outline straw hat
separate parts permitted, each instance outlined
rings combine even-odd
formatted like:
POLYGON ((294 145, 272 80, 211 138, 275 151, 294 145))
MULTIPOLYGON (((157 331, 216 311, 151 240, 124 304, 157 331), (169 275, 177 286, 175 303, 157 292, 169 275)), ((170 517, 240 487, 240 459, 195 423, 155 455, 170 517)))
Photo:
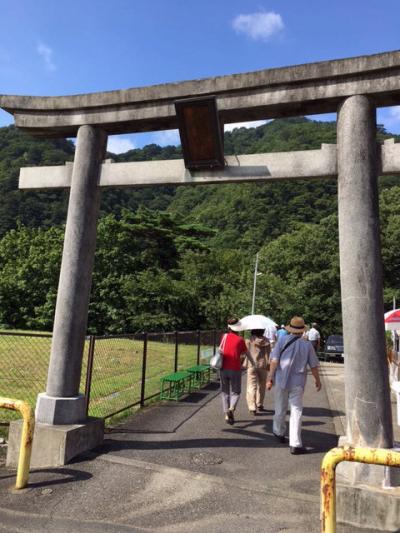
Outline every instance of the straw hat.
POLYGON ((306 326, 303 318, 298 316, 294 316, 290 321, 289 325, 287 325, 285 329, 290 333, 297 334, 303 333, 304 331, 306 326))

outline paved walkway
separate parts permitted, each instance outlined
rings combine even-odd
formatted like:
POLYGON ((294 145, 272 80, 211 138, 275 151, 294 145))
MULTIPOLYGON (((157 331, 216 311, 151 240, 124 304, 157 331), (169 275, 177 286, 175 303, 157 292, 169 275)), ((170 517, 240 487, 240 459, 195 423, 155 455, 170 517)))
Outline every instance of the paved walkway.
MULTIPOLYGON (((318 533, 319 529, 319 467, 324 453, 337 444, 337 436, 343 416, 341 398, 336 401, 343 378, 343 365, 326 364, 323 390, 317 394, 311 377, 306 388, 303 427, 304 445, 310 448, 307 455, 291 456, 287 445, 279 444, 272 435, 272 395, 268 393, 266 404, 267 412, 253 416, 248 413, 243 394, 237 413, 237 422, 232 428, 224 422, 218 390, 214 384, 180 402, 167 402, 147 408, 107 433, 103 447, 64 468, 36 471, 31 474, 29 489, 17 495, 8 489, 14 480, 10 472, 0 468, 0 531, 105 532, 145 531, 193 533, 202 532, 215 533, 229 531, 318 533)), ((339 533, 359 530, 338 528, 339 533)))
MULTIPOLYGON (((346 426, 345 413, 344 373, 344 367, 340 364, 330 364, 323 365, 324 382, 329 404, 332 410, 334 424, 337 435, 344 435, 346 426)), ((391 396, 394 438, 397 443, 400 443, 400 427, 397 422, 397 403, 395 394, 392 393, 391 396)))

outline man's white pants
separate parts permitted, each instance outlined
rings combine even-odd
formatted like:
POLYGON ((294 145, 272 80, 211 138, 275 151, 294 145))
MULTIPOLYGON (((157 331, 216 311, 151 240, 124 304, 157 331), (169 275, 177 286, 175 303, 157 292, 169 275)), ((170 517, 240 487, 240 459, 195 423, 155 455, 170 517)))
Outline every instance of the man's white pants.
POLYGON ((289 446, 294 447, 302 447, 301 432, 301 424, 303 404, 303 395, 304 391, 303 387, 299 386, 288 389, 283 389, 277 385, 274 390, 275 413, 273 420, 273 432, 280 436, 284 436, 286 429, 286 421, 285 421, 288 405, 290 405, 289 439, 289 446))

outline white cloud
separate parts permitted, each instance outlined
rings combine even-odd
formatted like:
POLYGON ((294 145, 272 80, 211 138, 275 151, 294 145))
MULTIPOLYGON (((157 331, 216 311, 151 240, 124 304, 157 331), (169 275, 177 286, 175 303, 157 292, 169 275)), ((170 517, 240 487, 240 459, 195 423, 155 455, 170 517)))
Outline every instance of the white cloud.
POLYGON ((154 132, 154 143, 163 146, 173 145, 176 146, 181 144, 180 138, 178 130, 164 130, 166 131, 154 132))
POLYGON ((39 43, 37 46, 37 51, 39 55, 43 59, 45 66, 47 70, 52 71, 56 70, 56 67, 53 61, 53 50, 49 47, 43 43, 39 43))
POLYGON ((284 26, 283 20, 280 14, 273 12, 258 12, 246 15, 242 14, 238 15, 233 21, 232 26, 237 33, 242 33, 254 40, 261 40, 266 41, 283 30, 284 26))
POLYGON ((108 139, 107 150, 112 153, 117 154, 124 153, 128 151, 137 148, 131 139, 130 139, 119 136, 110 136, 108 139))
POLYGON ((224 131, 231 131, 237 128, 243 128, 241 127, 248 128, 252 128, 260 126, 268 122, 269 121, 263 120, 259 120, 261 121, 252 121, 236 123, 226 124, 224 126, 224 131))

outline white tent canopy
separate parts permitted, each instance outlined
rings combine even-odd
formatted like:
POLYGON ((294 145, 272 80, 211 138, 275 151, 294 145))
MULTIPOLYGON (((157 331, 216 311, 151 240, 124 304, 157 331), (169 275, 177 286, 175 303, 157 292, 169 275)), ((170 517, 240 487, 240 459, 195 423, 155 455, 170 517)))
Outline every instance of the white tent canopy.
POLYGON ((400 330, 400 309, 394 309, 384 314, 385 330, 390 331, 395 331, 400 330))

